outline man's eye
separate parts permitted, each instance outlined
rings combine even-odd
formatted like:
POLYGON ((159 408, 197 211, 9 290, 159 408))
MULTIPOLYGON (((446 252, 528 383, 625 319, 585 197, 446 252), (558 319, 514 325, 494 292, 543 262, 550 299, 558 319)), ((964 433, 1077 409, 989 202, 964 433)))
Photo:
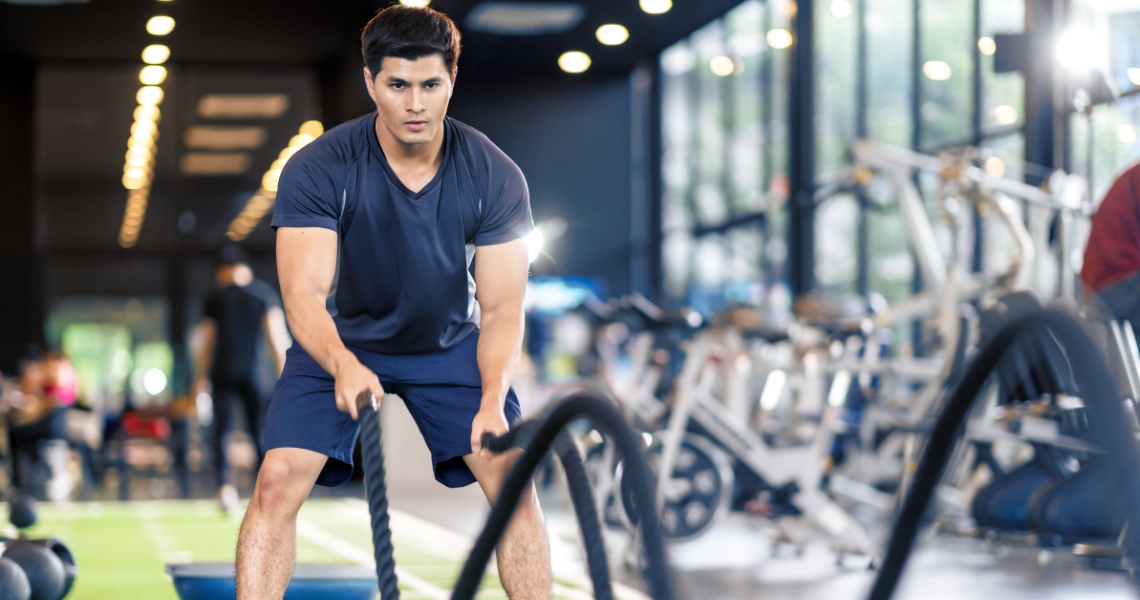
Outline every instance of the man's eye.
POLYGON ((438 84, 434 83, 427 83, 429 84, 425 84, 425 87, 430 89, 433 88, 438 87, 438 84))
POLYGON ((405 87, 404 84, 401 84, 397 83, 395 84, 391 84, 391 87, 395 89, 402 89, 405 87))

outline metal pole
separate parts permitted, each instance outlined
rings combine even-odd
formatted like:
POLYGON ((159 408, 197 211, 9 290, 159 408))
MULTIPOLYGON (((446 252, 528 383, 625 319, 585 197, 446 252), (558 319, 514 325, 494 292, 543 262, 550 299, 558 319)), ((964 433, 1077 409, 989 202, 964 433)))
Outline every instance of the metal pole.
POLYGON ((794 44, 792 50, 792 63, 789 76, 789 204, 788 240, 789 252, 789 281, 793 294, 798 297, 811 292, 814 287, 814 125, 815 110, 814 85, 815 74, 813 30, 814 18, 813 1, 795 3, 797 9, 793 19, 794 44))

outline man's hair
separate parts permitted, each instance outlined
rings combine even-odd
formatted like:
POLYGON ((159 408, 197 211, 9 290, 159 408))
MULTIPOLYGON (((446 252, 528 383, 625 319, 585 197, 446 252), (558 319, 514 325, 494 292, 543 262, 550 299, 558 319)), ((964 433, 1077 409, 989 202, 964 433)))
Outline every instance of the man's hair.
POLYGON ((248 267, 252 264, 249 254, 241 247, 235 244, 227 244, 220 249, 215 263, 216 267, 244 265, 248 267))
POLYGON ((460 34, 454 22, 444 14, 430 8, 393 5, 378 12, 365 27, 361 35, 363 59, 373 78, 377 76, 386 57, 414 60, 434 54, 440 54, 450 71, 454 71, 460 54, 460 34))

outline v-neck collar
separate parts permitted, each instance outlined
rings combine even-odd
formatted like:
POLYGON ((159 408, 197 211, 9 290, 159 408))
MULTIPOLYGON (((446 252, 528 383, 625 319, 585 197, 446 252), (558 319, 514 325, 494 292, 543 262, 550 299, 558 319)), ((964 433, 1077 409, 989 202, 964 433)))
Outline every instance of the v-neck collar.
POLYGON ((451 136, 449 123, 446 117, 443 122, 444 138, 442 146, 442 154, 439 166, 433 178, 417 192, 412 192, 402 181, 391 167, 380 145, 375 127, 378 115, 374 113, 369 121, 369 130, 368 134, 374 154, 384 170, 390 182, 398 188, 403 194, 412 199, 418 199, 430 192, 440 184, 449 156, 450 140, 451 136))

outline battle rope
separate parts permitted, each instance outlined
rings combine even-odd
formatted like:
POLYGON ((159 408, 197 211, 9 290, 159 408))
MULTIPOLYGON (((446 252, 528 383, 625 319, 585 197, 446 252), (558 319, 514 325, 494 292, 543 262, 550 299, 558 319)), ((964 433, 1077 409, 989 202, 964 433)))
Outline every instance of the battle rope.
MULTIPOLYGON (((913 546, 926 508, 939 482, 971 406, 1001 358, 1020 335, 1029 330, 1051 332, 1061 345, 1069 362, 1087 414, 1089 429, 1104 448, 1112 449, 1106 456, 1120 486, 1118 498, 1135 499, 1140 493, 1140 453, 1120 397, 1100 353, 1078 321, 1061 311, 1047 310, 1017 320, 1002 328, 994 338, 977 353, 943 408, 933 428, 892 533, 883 562, 869 596, 870 600, 888 600, 894 592, 913 546)), ((1140 536, 1127 536, 1125 556, 1140 556, 1140 536)), ((1128 511, 1129 523, 1140 523, 1140 503, 1128 502, 1122 509, 1128 511)))
POLYGON ((568 484, 571 500, 578 519, 596 600, 612 600, 614 596, 611 583, 609 568, 601 525, 587 471, 578 447, 569 434, 564 429, 555 440, 555 451, 563 467, 568 484))
POLYGON ((358 417, 361 425, 361 441, 366 490, 371 522, 376 570, 382 600, 398 600, 400 594, 397 582, 391 537, 379 415, 377 399, 370 393, 361 393, 357 400, 358 417))
MULTIPOLYGON (((629 428, 621 414, 607 401, 584 394, 575 394, 556 404, 542 420, 514 428, 502 438, 485 437, 483 446, 494 452, 502 452, 512 447, 523 447, 524 451, 508 474, 486 524, 465 564, 453 591, 452 600, 473 600, 493 550, 502 536, 521 498, 543 457, 569 423, 583 417, 589 418, 593 425, 608 433, 624 459, 624 477, 629 477, 638 506, 654 506, 652 477, 642 452, 642 440, 629 428)), ((662 533, 655 512, 649 511, 640 521, 646 567, 645 574, 650 596, 656 600, 673 600, 673 590, 665 558, 662 533)), ((593 503, 592 495, 586 485, 582 503, 593 503)), ((575 496, 582 492, 582 488, 575 484, 575 496)))

